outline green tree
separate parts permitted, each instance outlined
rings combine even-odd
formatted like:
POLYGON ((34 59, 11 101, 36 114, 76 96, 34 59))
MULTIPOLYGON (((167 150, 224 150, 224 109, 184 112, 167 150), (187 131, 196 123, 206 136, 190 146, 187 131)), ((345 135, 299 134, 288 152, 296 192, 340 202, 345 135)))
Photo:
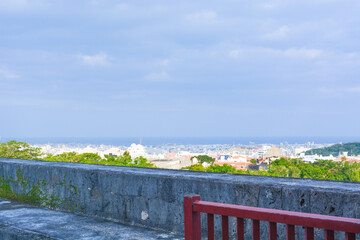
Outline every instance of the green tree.
POLYGON ((26 159, 37 159, 41 157, 42 156, 41 149, 36 147, 31 147, 28 143, 22 142, 12 141, 10 141, 6 143, 0 143, 0 158, 5 158, 26 159))
POLYGON ((334 155, 332 156, 337 156, 342 152, 348 152, 350 155, 351 153, 354 155, 360 155, 360 142, 354 142, 350 143, 340 144, 335 144, 331 146, 323 148, 313 149, 309 150, 304 153, 307 155, 312 155, 316 154, 325 156, 334 155))
POLYGON ((214 163, 215 159, 207 155, 197 155, 199 156, 195 156, 191 158, 192 161, 194 157, 195 158, 197 159, 199 163, 203 163, 206 162, 212 164, 214 163))
POLYGON ((128 164, 132 163, 132 159, 130 153, 127 151, 125 151, 122 156, 121 156, 119 160, 121 164, 126 165, 130 165, 128 164))
POLYGON ((56 155, 47 154, 45 158, 42 160, 49 161, 66 162, 79 162, 80 160, 80 159, 79 155, 75 152, 66 152, 56 155))
POLYGON ((154 164, 150 162, 145 158, 141 156, 140 157, 136 157, 134 160, 134 162, 135 166, 142 167, 154 167, 154 164))
POLYGON ((79 154, 75 152, 66 152, 57 155, 47 154, 42 160, 48 161, 65 162, 82 163, 93 164, 108 165, 121 166, 144 167, 149 167, 153 168, 155 167, 153 163, 149 162, 146 158, 141 156, 136 158, 133 161, 129 152, 125 151, 122 155, 118 156, 114 156, 104 155, 104 158, 100 158, 102 157, 96 153, 85 153, 79 154))
POLYGON ((201 164, 196 164, 186 167, 182 168, 183 170, 198 171, 204 171, 207 169, 201 164))
POLYGON ((79 158, 78 162, 83 163, 95 163, 100 161, 101 159, 101 157, 96 153, 85 153, 77 155, 78 160, 79 158))
POLYGON ((230 173, 234 173, 236 172, 236 168, 230 165, 226 164, 225 164, 221 166, 219 165, 213 165, 209 166, 206 170, 208 172, 213 172, 230 173))

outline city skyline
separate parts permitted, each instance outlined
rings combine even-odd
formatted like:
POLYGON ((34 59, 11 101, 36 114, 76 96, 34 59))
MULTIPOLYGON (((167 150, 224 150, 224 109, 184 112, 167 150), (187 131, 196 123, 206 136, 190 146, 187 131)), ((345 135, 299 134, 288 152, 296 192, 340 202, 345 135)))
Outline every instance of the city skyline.
POLYGON ((359 136, 357 104, 360 100, 360 84, 359 80, 360 50, 358 46, 360 20, 357 15, 360 7, 359 1, 304 1, 298 2, 280 1, 262 1, 254 3, 229 1, 219 3, 205 1, 189 2, 105 1, 54 1, 0 0, 0 120, 2 137, 53 137, 184 136, 188 137, 273 136, 359 136))

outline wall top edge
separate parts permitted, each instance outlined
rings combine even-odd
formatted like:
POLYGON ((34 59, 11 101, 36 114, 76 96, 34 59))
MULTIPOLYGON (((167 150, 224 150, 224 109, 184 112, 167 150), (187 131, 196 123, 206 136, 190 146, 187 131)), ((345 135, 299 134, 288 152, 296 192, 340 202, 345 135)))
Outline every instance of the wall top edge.
POLYGON ((52 162, 33 160, 12 159, 0 158, 0 166, 11 165, 36 166, 48 167, 55 168, 53 167, 61 168, 76 169, 88 171, 92 171, 107 172, 111 174, 128 174, 145 175, 150 177, 171 178, 183 178, 187 180, 208 181, 220 182, 234 184, 244 184, 265 185, 269 185, 281 187, 312 188, 328 190, 360 192, 360 183, 347 182, 306 179, 284 178, 276 177, 256 176, 232 174, 201 172, 195 172, 182 170, 160 169, 130 167, 112 166, 76 163, 56 162, 52 162))

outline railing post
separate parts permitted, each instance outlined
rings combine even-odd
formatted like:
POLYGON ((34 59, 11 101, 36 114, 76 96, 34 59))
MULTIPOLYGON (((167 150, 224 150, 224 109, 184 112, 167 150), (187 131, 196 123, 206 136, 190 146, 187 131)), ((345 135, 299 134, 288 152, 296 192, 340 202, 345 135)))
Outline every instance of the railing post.
POLYGON ((193 202, 198 201, 200 200, 200 196, 195 194, 191 194, 184 197, 184 224, 185 240, 201 240, 201 219, 200 212, 194 212, 193 209, 193 202))
POLYGON ((222 239, 225 240, 229 240, 229 231, 228 216, 222 216, 222 239))
POLYGON ((355 233, 352 233, 346 232, 345 237, 346 235, 345 239, 348 240, 355 240, 356 238, 356 237, 355 233))
POLYGON ((253 227, 252 232, 253 232, 252 239, 255 240, 260 240, 260 221, 255 219, 253 219, 252 222, 252 229, 253 227))
POLYGON ((244 240, 244 219, 242 218, 237 218, 237 240, 244 240))
POLYGON ((208 236, 208 240, 214 240, 214 215, 212 214, 207 214, 207 219, 208 223, 207 226, 208 236))
POLYGON ((295 240, 295 226, 290 224, 287 224, 287 240, 295 240))
POLYGON ((277 226, 276 222, 269 222, 269 240, 277 240, 277 226))
POLYGON ((325 239, 328 240, 334 240, 334 231, 332 230, 326 230, 325 228, 325 239))

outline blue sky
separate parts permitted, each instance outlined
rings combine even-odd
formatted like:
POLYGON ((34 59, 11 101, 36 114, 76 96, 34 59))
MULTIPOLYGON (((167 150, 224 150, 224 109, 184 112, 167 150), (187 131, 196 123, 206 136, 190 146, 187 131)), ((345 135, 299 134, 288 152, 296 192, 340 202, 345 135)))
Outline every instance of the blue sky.
POLYGON ((360 90, 360 1, 306 0, 301 1, 283 0, 261 1, 110 1, 0 0, 0 137, 85 137, 172 136, 360 136, 359 118, 360 90))

